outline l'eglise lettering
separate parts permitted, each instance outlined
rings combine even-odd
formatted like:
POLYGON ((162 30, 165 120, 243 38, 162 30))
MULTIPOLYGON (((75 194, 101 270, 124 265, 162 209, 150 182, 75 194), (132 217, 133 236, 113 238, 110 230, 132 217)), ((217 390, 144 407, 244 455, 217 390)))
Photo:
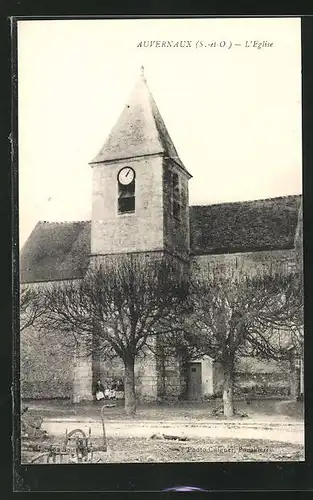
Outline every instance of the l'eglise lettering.
POLYGON ((265 40, 261 41, 257 40, 252 40, 250 41, 246 41, 245 43, 245 47, 250 48, 250 47, 255 48, 256 48, 259 50, 264 48, 268 48, 273 47, 273 42, 272 42, 265 40))
POLYGON ((142 41, 138 42, 137 47, 150 48, 191 48, 192 46, 192 41, 187 40, 183 41, 151 41, 147 40, 149 41, 142 41))

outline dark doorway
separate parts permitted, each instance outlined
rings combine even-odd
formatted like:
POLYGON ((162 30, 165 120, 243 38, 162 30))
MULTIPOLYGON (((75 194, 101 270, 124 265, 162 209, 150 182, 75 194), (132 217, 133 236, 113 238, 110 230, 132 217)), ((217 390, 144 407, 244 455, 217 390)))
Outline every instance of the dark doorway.
POLYGON ((202 392, 201 389, 202 380, 201 375, 201 364, 200 362, 196 362, 194 363, 190 363, 189 365, 188 388, 188 399, 191 400, 200 400, 202 392))

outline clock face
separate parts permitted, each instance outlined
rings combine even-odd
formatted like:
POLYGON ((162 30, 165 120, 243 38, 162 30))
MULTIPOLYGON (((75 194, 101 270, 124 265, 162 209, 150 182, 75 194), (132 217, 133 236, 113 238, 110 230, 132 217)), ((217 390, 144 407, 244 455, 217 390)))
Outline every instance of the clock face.
POLYGON ((134 179, 135 173, 133 169, 129 167, 123 167, 118 174, 118 181, 123 185, 127 185, 131 183, 134 179))

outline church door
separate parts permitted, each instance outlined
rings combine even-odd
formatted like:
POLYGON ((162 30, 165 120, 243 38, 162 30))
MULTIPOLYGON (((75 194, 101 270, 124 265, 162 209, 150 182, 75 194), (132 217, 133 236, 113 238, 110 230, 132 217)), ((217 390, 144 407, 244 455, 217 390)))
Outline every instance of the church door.
POLYGON ((188 399, 193 400, 197 400, 201 399, 201 392, 202 394, 201 387, 201 364, 200 362, 196 362, 194 363, 190 363, 189 366, 188 389, 188 399))

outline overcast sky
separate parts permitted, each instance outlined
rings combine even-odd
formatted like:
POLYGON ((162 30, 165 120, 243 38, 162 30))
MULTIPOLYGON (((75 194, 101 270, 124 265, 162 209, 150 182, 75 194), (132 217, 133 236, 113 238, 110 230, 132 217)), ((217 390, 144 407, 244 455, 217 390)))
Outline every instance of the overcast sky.
POLYGON ((98 152, 118 117, 140 73, 140 66, 144 64, 147 81, 182 161, 193 176, 190 182, 190 204, 206 204, 271 197, 300 193, 302 189, 301 98, 301 56, 300 19, 276 19, 112 20, 85 20, 19 21, 18 42, 20 241, 22 245, 38 220, 90 220, 91 206, 91 169, 88 164, 98 152), (191 41, 191 47, 137 47, 141 41, 191 41), (260 49, 245 46, 246 41, 272 41, 274 46, 260 49), (232 47, 196 47, 197 40, 206 45, 210 42, 232 42, 232 47))

